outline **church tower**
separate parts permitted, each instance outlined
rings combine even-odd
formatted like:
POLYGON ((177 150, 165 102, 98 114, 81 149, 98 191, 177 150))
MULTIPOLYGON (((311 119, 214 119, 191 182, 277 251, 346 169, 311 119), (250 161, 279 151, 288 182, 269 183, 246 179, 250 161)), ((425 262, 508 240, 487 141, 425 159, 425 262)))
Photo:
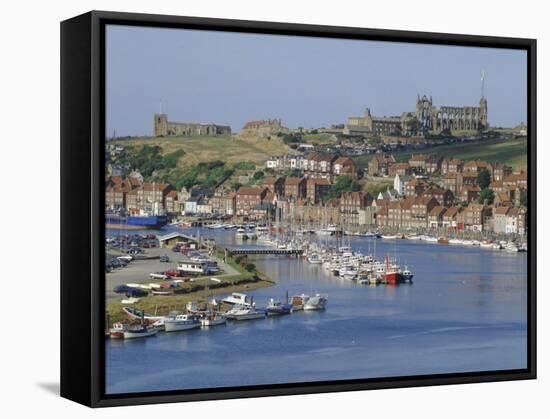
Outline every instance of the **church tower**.
POLYGON ((154 115, 154 136, 157 137, 167 136, 168 134, 168 127, 167 114, 160 113, 154 115))
POLYGON ((488 113, 487 100, 483 95, 480 100, 480 127, 481 129, 485 129, 489 128, 488 119, 488 113))
POLYGON ((486 129, 489 127, 488 120, 488 115, 487 100, 485 97, 485 73, 486 72, 482 71, 481 76, 481 88, 480 111, 480 122, 479 120, 480 129, 486 129))

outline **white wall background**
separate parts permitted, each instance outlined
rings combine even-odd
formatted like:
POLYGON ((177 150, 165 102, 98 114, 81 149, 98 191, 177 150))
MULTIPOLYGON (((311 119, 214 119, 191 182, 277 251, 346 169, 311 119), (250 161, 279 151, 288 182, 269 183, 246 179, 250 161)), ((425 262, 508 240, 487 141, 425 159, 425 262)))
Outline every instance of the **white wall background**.
POLYGON ((244 0, 122 1, 35 2, 19 0, 2 4, 0 101, 2 120, 0 155, 0 203, 1 227, 0 311, 2 319, 0 353, 0 409, 3 417, 116 417, 130 415, 135 418, 148 417, 230 417, 234 415, 272 418, 284 416, 297 417, 371 417, 444 418, 485 417, 516 418, 531 414, 538 418, 548 407, 548 316, 548 267, 543 260, 549 247, 543 238, 550 233, 544 210, 550 202, 542 193, 548 193, 549 174, 542 171, 550 155, 547 137, 548 89, 550 28, 544 2, 530 0, 489 2, 462 0, 458 2, 393 0, 372 2, 340 0, 327 2, 290 0, 248 1, 244 0), (120 408, 93 411, 58 397, 59 297, 59 21, 93 9, 334 25, 538 38, 539 190, 539 266, 539 380, 533 381, 362 392, 120 408))

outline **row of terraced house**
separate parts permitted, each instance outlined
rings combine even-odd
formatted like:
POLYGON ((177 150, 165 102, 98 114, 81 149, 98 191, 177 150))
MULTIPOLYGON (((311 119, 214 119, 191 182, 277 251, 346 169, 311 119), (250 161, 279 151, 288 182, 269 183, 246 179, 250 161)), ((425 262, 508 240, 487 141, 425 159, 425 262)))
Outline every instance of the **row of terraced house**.
POLYGON ((339 156, 329 153, 311 153, 304 155, 290 155, 272 156, 266 162, 266 168, 281 172, 288 169, 296 169, 304 172, 305 178, 323 178, 331 180, 340 175, 347 175, 357 180, 358 175, 358 170, 356 164, 350 157, 344 156, 339 156))

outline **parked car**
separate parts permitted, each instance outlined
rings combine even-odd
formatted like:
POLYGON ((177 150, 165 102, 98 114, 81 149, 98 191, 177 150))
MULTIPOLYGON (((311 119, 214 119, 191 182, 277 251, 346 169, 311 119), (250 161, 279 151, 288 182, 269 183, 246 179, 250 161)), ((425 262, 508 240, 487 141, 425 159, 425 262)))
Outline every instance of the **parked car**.
POLYGON ((165 263, 170 262, 170 260, 168 256, 166 255, 164 255, 160 257, 160 262, 164 262, 165 263))
POLYGON ((134 289, 124 284, 120 285, 118 285, 113 288, 113 292, 120 294, 125 294, 131 290, 134 289))
POLYGON ((129 288, 129 289, 125 294, 129 297, 138 297, 147 296, 148 294, 149 293, 145 290, 140 288, 129 288))

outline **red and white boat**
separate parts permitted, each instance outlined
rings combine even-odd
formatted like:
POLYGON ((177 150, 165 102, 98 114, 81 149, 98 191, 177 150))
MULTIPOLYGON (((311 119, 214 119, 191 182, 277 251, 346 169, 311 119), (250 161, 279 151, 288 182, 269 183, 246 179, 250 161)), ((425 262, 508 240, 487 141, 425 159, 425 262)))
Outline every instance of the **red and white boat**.
POLYGON ((401 270, 399 265, 395 263, 391 264, 390 263, 389 257, 390 256, 386 255, 386 273, 385 271, 384 276, 386 283, 391 284, 396 284, 400 283, 405 282, 405 278, 401 270))
POLYGON ((112 328, 110 330, 110 338, 113 339, 120 339, 124 338, 124 332, 128 330, 129 330, 129 325, 124 323, 114 323, 112 328))

